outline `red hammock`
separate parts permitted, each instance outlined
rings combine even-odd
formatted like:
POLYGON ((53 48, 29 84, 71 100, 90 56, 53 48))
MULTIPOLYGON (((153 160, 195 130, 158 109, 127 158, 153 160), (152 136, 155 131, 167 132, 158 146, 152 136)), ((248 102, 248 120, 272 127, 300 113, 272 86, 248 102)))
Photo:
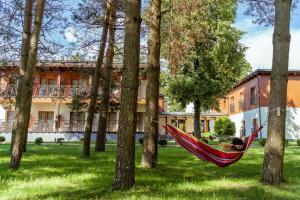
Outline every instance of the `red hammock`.
POLYGON ((187 134, 180 130, 167 124, 163 126, 166 130, 175 140, 175 141, 191 153, 198 157, 199 158, 205 161, 208 161, 213 163, 220 167, 225 167, 230 165, 238 161, 248 149, 249 148, 256 137, 258 133, 263 127, 263 126, 260 127, 244 140, 244 149, 243 151, 239 151, 227 152, 212 148, 212 147, 207 144, 200 141, 196 138, 187 134))

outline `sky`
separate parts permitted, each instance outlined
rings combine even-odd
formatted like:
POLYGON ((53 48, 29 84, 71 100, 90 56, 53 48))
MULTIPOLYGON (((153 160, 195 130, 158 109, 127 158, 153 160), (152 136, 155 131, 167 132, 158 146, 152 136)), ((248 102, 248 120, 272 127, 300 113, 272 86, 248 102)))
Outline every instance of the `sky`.
MULTIPOLYGON (((237 17, 236 21, 235 26, 244 32, 245 32, 240 42, 245 45, 248 49, 246 53, 246 58, 251 65, 253 70, 260 69, 271 69, 272 63, 272 40, 273 28, 272 26, 266 27, 262 25, 255 24, 251 21, 255 20, 252 17, 244 15, 245 5, 240 4, 237 11, 237 17)), ((289 64, 289 69, 300 69, 300 51, 300 8, 296 8, 292 14, 291 29, 290 59, 289 64)), ((65 41, 66 46, 70 42, 74 42, 74 29, 70 28, 65 31, 65 38, 59 38, 65 41)), ((78 3, 80 0, 66 0, 72 2, 73 5, 78 3)))
MULTIPOLYGON (((253 70, 260 69, 271 69, 272 63, 272 42, 273 26, 265 27, 264 25, 260 25, 252 23, 253 18, 244 15, 245 7, 244 5, 239 5, 237 13, 236 27, 245 32, 245 33, 240 42, 249 48, 246 53, 246 58, 251 65, 253 70)), ((289 63, 289 69, 296 69, 300 70, 300 9, 297 8, 292 12, 291 30, 290 58, 289 63)))

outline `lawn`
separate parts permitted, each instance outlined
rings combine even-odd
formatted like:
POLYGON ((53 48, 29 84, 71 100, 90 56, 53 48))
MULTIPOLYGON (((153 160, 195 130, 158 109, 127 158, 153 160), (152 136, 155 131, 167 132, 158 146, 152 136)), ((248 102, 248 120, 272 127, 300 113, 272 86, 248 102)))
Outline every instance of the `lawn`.
POLYGON ((286 184, 279 187, 264 186, 260 182, 262 167, 263 147, 253 147, 238 163, 223 169, 197 159, 181 148, 172 146, 159 148, 159 164, 156 170, 144 170, 140 166, 141 147, 137 144, 136 161, 136 183, 133 189, 128 191, 116 192, 112 190, 115 163, 115 145, 107 145, 107 152, 98 154, 92 153, 91 159, 85 161, 81 157, 81 144, 67 144, 63 145, 51 144, 44 144, 40 146, 32 144, 28 145, 28 151, 23 157, 21 169, 14 172, 8 170, 8 164, 9 158, 8 153, 9 145, 0 145, 0 189, 0 199, 106 199, 227 199, 299 199, 300 195, 300 146, 287 146, 285 157, 285 170, 286 184))

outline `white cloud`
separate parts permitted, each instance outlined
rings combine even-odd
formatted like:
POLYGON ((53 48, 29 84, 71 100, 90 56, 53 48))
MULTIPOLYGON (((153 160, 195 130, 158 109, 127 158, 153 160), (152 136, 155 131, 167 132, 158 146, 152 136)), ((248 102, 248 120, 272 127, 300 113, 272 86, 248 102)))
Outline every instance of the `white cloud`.
MULTIPOLYGON (((246 58, 251 65, 253 70, 260 68, 266 68, 270 69, 272 65, 272 50, 273 52, 272 42, 273 28, 268 28, 258 32, 246 34, 244 38, 240 41, 244 44, 249 48, 246 53, 246 58)), ((289 65, 289 69, 300 69, 300 54, 299 56, 300 48, 300 29, 295 29, 291 31, 291 33, 290 56, 289 65)))
POLYGON ((67 41, 70 42, 76 42, 77 40, 76 33, 76 29, 75 31, 74 27, 67 27, 65 30, 64 35, 67 41))

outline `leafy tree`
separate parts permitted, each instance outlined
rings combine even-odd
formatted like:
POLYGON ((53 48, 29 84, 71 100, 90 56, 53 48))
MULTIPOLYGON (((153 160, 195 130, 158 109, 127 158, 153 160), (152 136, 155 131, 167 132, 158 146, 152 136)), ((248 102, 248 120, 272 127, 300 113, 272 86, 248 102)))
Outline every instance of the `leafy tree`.
POLYGON ((220 118, 219 118, 215 121, 214 130, 217 134, 218 136, 223 137, 233 136, 235 133, 236 132, 235 123, 231 121, 228 117, 222 117, 220 118))
MULTIPOLYGON (((207 110, 212 108, 218 110, 218 98, 222 98, 231 87, 238 80, 248 72, 250 68, 250 66, 244 58, 245 47, 239 43, 242 33, 232 26, 235 17, 236 2, 232 0, 230 5, 228 0, 225 4, 221 4, 217 7, 212 6, 208 15, 212 15, 211 18, 205 19, 211 24, 201 31, 202 38, 195 40, 190 44, 189 51, 181 62, 183 63, 178 70, 178 74, 169 82, 169 93, 171 98, 177 100, 184 107, 189 103, 194 103, 194 132, 196 137, 200 137, 199 131, 200 127, 199 123, 201 110, 207 110), (217 15, 222 12, 226 12, 221 16, 217 15)), ((197 23, 203 23, 202 21, 197 23)))

